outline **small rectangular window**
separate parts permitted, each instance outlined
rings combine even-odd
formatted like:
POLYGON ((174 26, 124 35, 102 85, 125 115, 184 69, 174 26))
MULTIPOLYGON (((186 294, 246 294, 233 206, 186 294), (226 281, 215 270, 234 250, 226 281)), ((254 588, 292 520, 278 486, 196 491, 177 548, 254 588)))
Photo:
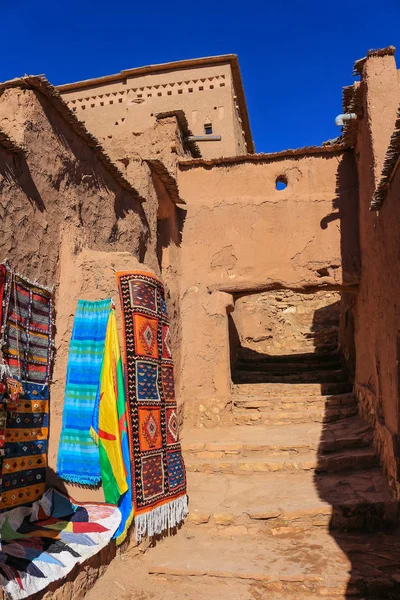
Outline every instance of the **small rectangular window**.
POLYGON ((212 124, 210 123, 204 125, 204 131, 206 135, 209 135, 213 133, 212 126, 212 124))

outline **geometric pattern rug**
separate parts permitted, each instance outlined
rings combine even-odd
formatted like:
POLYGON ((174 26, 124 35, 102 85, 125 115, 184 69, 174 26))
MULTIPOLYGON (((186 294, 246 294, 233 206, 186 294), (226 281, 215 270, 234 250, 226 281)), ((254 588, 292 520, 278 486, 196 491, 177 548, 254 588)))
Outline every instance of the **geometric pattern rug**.
POLYGON ((12 407, 3 398, 3 407, 6 411, 6 422, 2 452, 4 456, 1 471, 0 492, 0 511, 36 501, 45 491, 49 421, 49 384, 51 372, 53 348, 53 301, 51 292, 35 283, 31 283, 15 273, 9 266, 1 265, 0 274, 0 288, 3 292, 2 305, 2 352, 12 380, 21 386, 22 391, 12 407))
POLYGON ((119 509, 112 505, 86 503, 79 505, 56 490, 49 489, 40 500, 35 502, 32 507, 18 507, 0 515, 1 548, 0 553, 0 585, 12 600, 17 600, 26 598, 47 587, 50 583, 64 578, 74 567, 96 554, 109 543, 121 520, 119 509))
POLYGON ((123 319, 125 350, 127 400, 129 407, 133 478, 133 489, 136 535, 139 542, 146 534, 150 537, 167 529, 175 527, 182 522, 187 513, 186 476, 179 438, 169 320, 166 307, 164 286, 160 280, 150 273, 139 271, 117 273, 123 319))

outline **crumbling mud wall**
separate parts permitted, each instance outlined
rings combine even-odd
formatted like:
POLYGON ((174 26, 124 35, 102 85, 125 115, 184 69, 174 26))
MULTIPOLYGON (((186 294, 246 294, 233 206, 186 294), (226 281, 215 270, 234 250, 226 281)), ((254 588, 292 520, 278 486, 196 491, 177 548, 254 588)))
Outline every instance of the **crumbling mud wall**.
POLYGON ((14 88, 4 90, 0 98, 0 127, 27 150, 4 163, 1 185, 1 195, 2 209, 0 251, 2 258, 8 256, 23 274, 50 286, 56 283, 60 237, 65 224, 76 229, 76 252, 85 247, 114 251, 125 250, 136 256, 144 255, 152 224, 147 220, 139 195, 124 189, 107 170, 92 150, 68 125, 44 96, 30 89, 14 88))
MULTIPOLYGON (((0 146, 0 199, 1 213, 0 260, 7 258, 21 274, 55 289, 56 324, 54 377, 51 386, 51 411, 48 482, 58 483, 54 474, 61 424, 68 349, 76 303, 80 297, 91 300, 113 297, 118 307, 118 292, 115 280, 115 271, 119 269, 144 268, 159 272, 157 253, 157 198, 150 174, 142 171, 140 193, 126 181, 124 186, 105 166, 97 153, 71 127, 42 92, 21 86, 3 90, 0 96, 0 128, 14 139, 23 152, 13 153, 0 146)), ((76 500, 102 500, 102 491, 90 491, 72 486, 64 486, 76 500)))
POLYGON ((396 118, 400 100, 400 88, 394 56, 371 56, 364 64, 361 75, 362 98, 356 149, 360 186, 360 244, 362 260, 362 276, 357 296, 353 304, 352 315, 354 319, 356 362, 355 384, 361 413, 374 428, 374 441, 392 485, 399 492, 400 457, 399 444, 399 351, 400 312, 399 308, 400 288, 399 270, 400 266, 398 225, 400 218, 400 172, 398 168, 398 150, 395 145, 390 149, 392 132, 396 132, 396 118), (389 157, 393 166, 384 200, 378 212, 370 210, 372 200, 380 182, 384 165, 389 157))
POLYGON ((235 308, 231 315, 238 335, 240 346, 262 354, 267 354, 273 356, 296 354, 333 352, 338 348, 339 338, 340 304, 340 293, 333 291, 321 291, 306 293, 301 293, 286 289, 241 296, 235 300, 235 308))
POLYGON ((183 378, 180 387, 180 394, 184 401, 186 414, 197 423, 199 407, 202 415, 220 414, 228 404, 230 395, 229 331, 227 314, 233 311, 235 296, 280 289, 302 292, 327 288, 339 290, 357 286, 359 279, 359 258, 357 228, 357 176, 351 152, 312 149, 299 156, 281 154, 272 158, 260 156, 250 159, 181 162, 178 181, 181 192, 188 204, 182 243, 181 267, 182 363, 183 378), (276 180, 288 182, 285 190, 276 189, 276 180))

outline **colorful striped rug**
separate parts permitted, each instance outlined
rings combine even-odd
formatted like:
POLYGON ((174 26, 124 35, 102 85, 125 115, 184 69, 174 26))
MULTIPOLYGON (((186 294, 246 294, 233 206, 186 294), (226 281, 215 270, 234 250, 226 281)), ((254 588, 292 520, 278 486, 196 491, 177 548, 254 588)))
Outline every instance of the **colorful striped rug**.
POLYGON ((0 271, 0 288, 3 292, 2 313, 2 349, 3 357, 13 381, 22 387, 22 392, 14 403, 5 402, 5 407, 7 411, 1 484, 1 509, 4 510, 32 502, 41 497, 45 490, 47 457, 49 414, 49 384, 53 350, 52 319, 53 306, 51 292, 16 275, 11 268, 2 265, 0 271))
POLYGON ((99 451, 90 434, 94 410, 99 383, 104 352, 106 331, 112 304, 111 299, 97 301, 91 301, 79 300, 75 315, 69 351, 63 413, 62 432, 58 452, 57 473, 64 480, 82 485, 95 486, 100 485, 101 477, 99 451))
POLYGON ((179 439, 169 323, 165 299, 164 286, 158 278, 149 273, 138 271, 117 273, 122 309, 124 329, 126 372, 126 389, 130 412, 129 416, 132 452, 133 489, 136 537, 139 542, 146 534, 150 537, 172 528, 181 523, 188 512, 186 489, 186 476, 179 439))

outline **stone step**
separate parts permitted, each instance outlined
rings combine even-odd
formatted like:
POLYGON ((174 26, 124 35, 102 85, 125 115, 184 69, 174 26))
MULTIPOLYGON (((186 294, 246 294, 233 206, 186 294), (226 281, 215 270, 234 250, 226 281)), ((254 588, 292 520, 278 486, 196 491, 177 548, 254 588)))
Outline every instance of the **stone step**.
POLYGON ((241 347, 237 354, 237 360, 248 362, 255 362, 285 364, 294 362, 301 364, 305 363, 307 364, 341 362, 341 357, 338 352, 314 353, 308 352, 284 355, 262 354, 248 348, 241 347))
POLYGON ((263 372, 277 376, 281 375, 302 374, 326 372, 330 372, 343 369, 343 365, 339 362, 331 363, 310 364, 300 363, 287 363, 285 364, 273 363, 251 362, 241 361, 237 361, 234 367, 234 371, 253 372, 263 372))
POLYGON ((275 372, 266 368, 261 370, 243 370, 235 369, 232 374, 232 379, 236 384, 245 383, 318 383, 324 384, 335 383, 344 383, 348 382, 349 375, 347 370, 343 368, 332 370, 328 369, 322 370, 307 370, 303 372, 300 371, 288 373, 275 372))
POLYGON ((228 535, 283 535, 289 531, 296 532, 316 527, 328 529, 358 529, 375 530, 397 522, 399 514, 399 502, 394 500, 382 472, 378 468, 367 471, 352 471, 351 473, 317 474, 310 472, 299 472, 288 475, 284 473, 254 473, 251 478, 245 478, 240 475, 216 473, 216 474, 188 473, 188 488, 190 499, 190 512, 186 522, 196 528, 209 528, 213 535, 224 537, 228 535))
POLYGON ((233 395, 240 395, 249 397, 272 396, 295 396, 299 397, 304 396, 330 396, 351 393, 353 388, 352 383, 346 382, 344 383, 329 383, 325 384, 315 383, 302 384, 268 383, 234 384, 232 389, 233 395))
POLYGON ((378 465, 377 456, 372 448, 355 448, 343 451, 317 455, 313 452, 301 454, 294 453, 280 453, 268 456, 240 458, 234 456, 219 459, 211 458, 195 458, 190 456, 185 459, 186 471, 191 472, 237 474, 246 475, 257 472, 283 472, 290 473, 294 472, 315 470, 319 472, 338 472, 353 469, 370 469, 378 465))
POLYGON ((277 591, 290 593, 311 594, 327 598, 369 597, 376 593, 376 598, 399 598, 400 584, 398 580, 400 541, 399 534, 344 533, 332 532, 332 536, 325 532, 314 530, 288 537, 270 537, 267 544, 263 539, 236 538, 233 544, 226 539, 210 536, 206 531, 178 540, 172 537, 164 540, 148 553, 147 561, 149 573, 177 578, 183 582, 191 578, 201 581, 207 579, 217 581, 226 579, 240 582, 244 580, 258 585, 258 593, 250 598, 268 598, 267 591, 277 591), (389 590, 394 596, 388 596, 389 590))
MULTIPOLYGON (((131 551, 116 559, 95 583, 93 588, 84 596, 85 600, 232 600, 262 600, 254 588, 254 584, 245 580, 205 578, 193 577, 185 578, 165 575, 149 574, 147 564, 151 557, 152 549, 141 556, 131 551)), ((273 591, 269 588, 267 600, 315 600, 315 596, 306 593, 293 595, 287 592, 273 591)), ((70 600, 78 600, 84 597, 76 595, 70 600)), ((178 534, 185 536, 184 530, 178 534)), ((175 538, 175 542, 179 544, 179 538, 175 538)), ((326 597, 322 600, 332 600, 326 597)), ((69 596, 62 599, 69 600, 69 596)), ((337 596, 331 599, 338 600, 337 596)))
POLYGON ((261 411, 257 409, 251 410, 247 408, 234 408, 233 415, 235 424, 241 425, 245 424, 250 425, 264 425, 268 426, 272 424, 287 424, 317 422, 326 423, 333 422, 353 416, 357 414, 357 407, 353 406, 336 408, 323 408, 316 406, 310 405, 301 410, 290 410, 283 411, 267 409, 261 411))
POLYGON ((291 410, 302 407, 317 406, 324 408, 337 408, 343 406, 355 406, 357 401, 354 393, 340 394, 332 396, 295 396, 249 397, 237 394, 232 396, 233 406, 251 409, 258 409, 291 410))
POLYGON ((183 428, 181 442, 185 458, 190 457, 204 459, 214 458, 267 456, 278 453, 292 453, 301 454, 313 451, 330 452, 359 447, 369 447, 372 441, 372 433, 368 425, 357 415, 348 419, 331 424, 311 423, 272 425, 268 427, 249 427, 245 425, 232 427, 208 429, 203 428, 191 429, 183 428))
POLYGON ((288 366, 295 365, 301 368, 309 368, 313 369, 321 367, 324 368, 329 368, 334 365, 344 366, 344 363, 339 354, 329 355, 308 354, 300 355, 288 355, 284 356, 264 355, 259 354, 251 356, 243 356, 240 352, 236 358, 236 364, 251 365, 261 365, 264 367, 268 367, 271 365, 278 366, 284 368, 288 366))

